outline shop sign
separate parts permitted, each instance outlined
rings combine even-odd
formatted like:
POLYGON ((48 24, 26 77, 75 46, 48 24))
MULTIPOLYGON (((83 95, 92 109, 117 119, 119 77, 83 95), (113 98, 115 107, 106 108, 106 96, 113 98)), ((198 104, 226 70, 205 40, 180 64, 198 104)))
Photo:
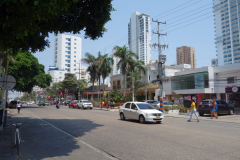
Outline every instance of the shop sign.
POLYGON ((167 99, 165 100, 168 100, 168 96, 164 97, 167 99))
POLYGON ((89 93, 86 91, 84 91, 84 95, 87 95, 89 93))
POLYGON ((175 100, 179 99, 177 98, 179 97, 175 97, 175 100))
POLYGON ((239 91, 238 90, 238 87, 232 87, 232 91, 235 92, 239 91))
POLYGON ((72 100, 73 98, 73 94, 67 94, 67 98, 68 100, 72 100))
POLYGON ((196 100, 196 96, 193 96, 192 99, 193 100, 195 101, 196 100))
POLYGON ((191 100, 191 95, 188 95, 188 100, 191 100))
POLYGON ((175 98, 176 97, 172 96, 171 99, 174 100, 175 98))
POLYGON ((48 95, 48 99, 50 99, 50 95, 48 95))
POLYGON ((188 100, 188 96, 184 96, 184 100, 188 100))
POLYGON ((179 100, 174 100, 174 104, 179 104, 179 100))
POLYGON ((240 87, 227 87, 229 88, 225 88, 225 93, 235 93, 240 92, 240 88, 239 90, 240 87))

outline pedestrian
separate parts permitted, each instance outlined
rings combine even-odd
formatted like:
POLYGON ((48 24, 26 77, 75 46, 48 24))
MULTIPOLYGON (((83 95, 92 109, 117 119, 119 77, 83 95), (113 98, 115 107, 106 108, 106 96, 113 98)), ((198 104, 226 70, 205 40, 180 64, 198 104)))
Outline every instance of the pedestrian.
POLYGON ((56 103, 56 108, 59 109, 60 102, 57 100, 56 103))
POLYGON ((215 117, 215 112, 216 112, 215 108, 216 104, 215 102, 217 101, 213 100, 211 103, 211 118, 212 120, 214 115, 215 117))
POLYGON ((191 102, 191 106, 188 110, 192 109, 191 110, 190 119, 189 118, 188 122, 191 122, 192 116, 193 112, 194 113, 198 120, 196 121, 199 122, 200 122, 199 118, 196 112, 196 106, 194 100, 191 100, 192 104, 191 102))
POLYGON ((108 104, 107 110, 109 108, 111 104, 109 99, 108 104))
POLYGON ((103 102, 101 100, 100 105, 101 103, 101 110, 102 108, 103 102))
POLYGON ((215 110, 214 115, 217 120, 218 118, 218 114, 217 113, 218 109, 218 105, 216 101, 217 100, 214 100, 215 106, 215 110))
POLYGON ((113 100, 111 107, 112 105, 112 109, 114 109, 114 102, 113 100))
POLYGON ((20 101, 19 103, 18 101, 17 104, 18 113, 20 113, 21 105, 20 101))

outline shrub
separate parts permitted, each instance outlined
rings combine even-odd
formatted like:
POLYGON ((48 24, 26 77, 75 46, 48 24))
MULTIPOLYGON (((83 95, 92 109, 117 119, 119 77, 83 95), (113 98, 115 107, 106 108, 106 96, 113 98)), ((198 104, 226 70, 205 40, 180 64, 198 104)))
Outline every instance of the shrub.
POLYGON ((116 101, 115 106, 120 106, 120 104, 121 103, 117 102, 116 101))
POLYGON ((183 104, 179 104, 177 107, 179 110, 179 112, 182 112, 187 113, 187 109, 183 104))
POLYGON ((171 110, 171 107, 169 106, 165 106, 163 107, 165 111, 167 111, 171 110))

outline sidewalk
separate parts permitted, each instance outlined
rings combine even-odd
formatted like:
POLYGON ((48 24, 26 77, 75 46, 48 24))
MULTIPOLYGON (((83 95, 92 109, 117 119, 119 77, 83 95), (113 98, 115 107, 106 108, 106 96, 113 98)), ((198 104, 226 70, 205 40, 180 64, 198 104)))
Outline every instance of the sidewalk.
POLYGON ((10 112, 8 109, 7 115, 8 113, 7 125, 4 129, 3 127, 3 132, 0 131, 0 160, 15 160, 17 157, 16 153, 14 149, 14 147, 12 147, 13 141, 13 137, 14 129, 12 125, 13 121, 12 121, 10 112))
MULTIPOLYGON (((212 120, 210 115, 205 115, 203 116, 199 116, 200 121, 204 120, 205 121, 217 121, 221 122, 236 123, 240 123, 240 115, 222 115, 218 116, 218 119, 214 118, 212 120)), ((186 115, 170 114, 166 114, 163 116, 167 117, 182 118, 186 119, 187 120, 189 119, 190 115, 186 115)), ((193 120, 196 120, 196 118, 194 114, 193 116, 193 120)))
POLYGON ((116 107, 113 108, 115 109, 108 108, 108 109, 105 107, 104 106, 101 110, 101 108, 97 106, 93 106, 93 110, 100 110, 107 111, 118 112, 120 110, 116 107))

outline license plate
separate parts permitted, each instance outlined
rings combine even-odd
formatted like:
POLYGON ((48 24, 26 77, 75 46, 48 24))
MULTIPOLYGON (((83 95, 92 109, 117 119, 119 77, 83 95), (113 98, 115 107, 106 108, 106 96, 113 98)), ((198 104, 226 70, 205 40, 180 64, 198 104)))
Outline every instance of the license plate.
POLYGON ((206 107, 202 105, 202 108, 206 107))
POLYGON ((161 119, 159 116, 155 119, 161 119))
POLYGON ((88 107, 91 107, 89 104, 88 107))

